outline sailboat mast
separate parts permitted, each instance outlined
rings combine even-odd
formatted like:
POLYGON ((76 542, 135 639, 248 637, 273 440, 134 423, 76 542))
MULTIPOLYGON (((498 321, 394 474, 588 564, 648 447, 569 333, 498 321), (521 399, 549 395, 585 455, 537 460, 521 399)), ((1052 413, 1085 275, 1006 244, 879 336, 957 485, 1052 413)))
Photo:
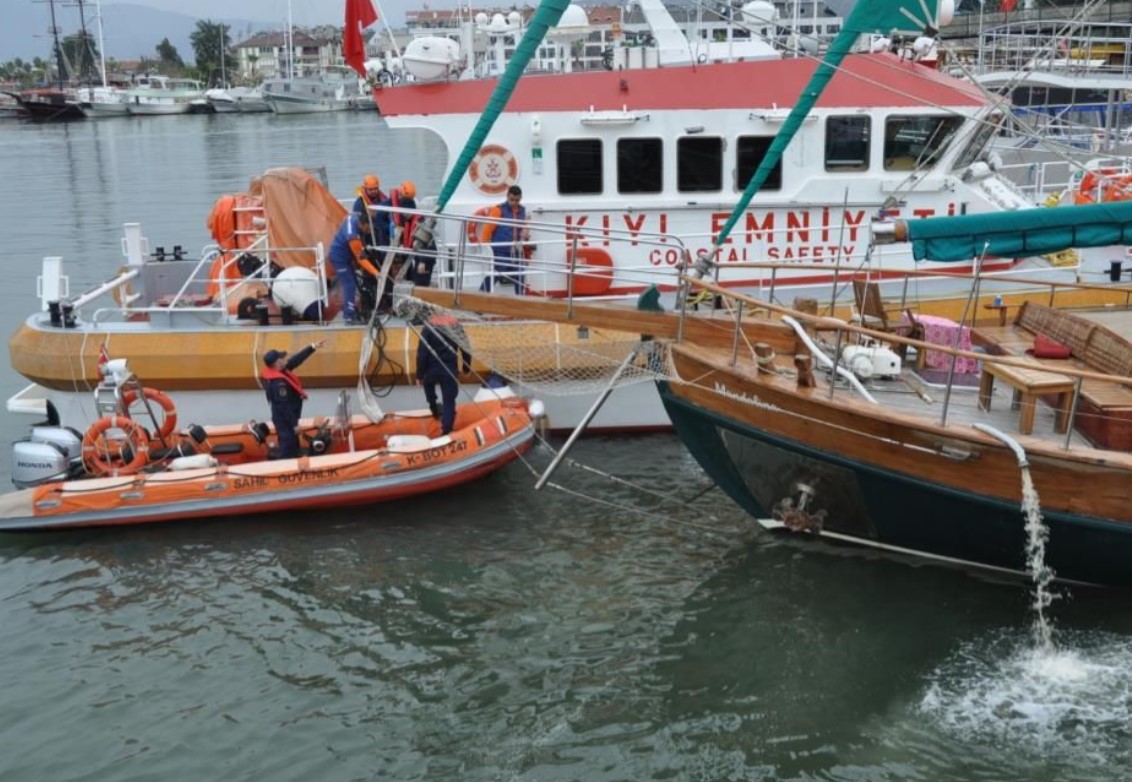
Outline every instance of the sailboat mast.
POLYGON ((84 81, 89 85, 89 67, 92 63, 93 57, 91 56, 89 36, 86 28, 84 0, 76 0, 80 18, 79 44, 76 48, 77 63, 80 81, 84 81))
POLYGON ((51 26, 50 31, 53 37, 54 54, 56 62, 58 86, 61 91, 64 86, 64 71, 66 70, 64 54, 59 39, 59 29, 57 25, 54 0, 48 0, 51 17, 51 26))
POLYGON ((100 70, 102 86, 107 88, 108 84, 105 60, 105 50, 103 32, 103 24, 100 0, 95 0, 96 16, 98 35, 98 43, 100 70))
POLYGON ((287 57, 286 61, 287 67, 287 80, 289 81, 294 77, 293 48, 292 3, 288 0, 287 29, 287 33, 285 37, 287 45, 287 57))

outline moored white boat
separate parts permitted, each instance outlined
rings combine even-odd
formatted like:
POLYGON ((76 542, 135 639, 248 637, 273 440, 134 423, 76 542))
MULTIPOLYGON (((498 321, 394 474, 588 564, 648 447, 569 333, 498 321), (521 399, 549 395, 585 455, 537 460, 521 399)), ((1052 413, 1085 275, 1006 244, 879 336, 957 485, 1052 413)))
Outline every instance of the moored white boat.
POLYGON ((271 108, 263 98, 262 88, 258 86, 254 88, 242 87, 236 87, 229 91, 237 105, 239 111, 243 113, 255 113, 270 112, 271 108))
POLYGON ((205 91, 205 98, 215 113, 238 113, 240 109, 236 101, 231 89, 219 88, 211 88, 205 91))
POLYGON ((129 95, 127 90, 120 87, 109 86, 101 86, 85 87, 78 89, 76 95, 84 114, 89 118, 124 116, 129 115, 129 95))
POLYGON ((279 78, 266 80, 261 87, 263 98, 274 113, 281 114, 314 113, 348 110, 360 99, 369 97, 359 86, 358 76, 351 69, 342 67, 328 67, 317 73, 291 78, 279 78))
MULTIPOLYGON (((460 155, 496 84, 495 78, 463 78, 377 87, 374 100, 390 128, 431 131, 446 144, 450 169, 467 166, 450 186, 445 212, 466 215, 501 201, 508 186, 520 185, 527 212, 564 232, 583 226, 601 234, 601 240, 582 239, 589 263, 614 269, 603 295, 636 293, 655 282, 655 271, 670 272, 710 247, 816 65, 810 57, 788 57, 753 36, 740 61, 729 61, 722 52, 695 63, 672 42, 655 55, 666 66, 574 73, 534 74, 521 78, 470 161, 460 155), (611 252, 611 237, 630 235, 642 240, 611 252), (682 247, 645 240, 658 235, 680 236, 682 247)), ((777 261, 827 265, 830 270, 857 267, 866 261, 865 225, 879 215, 913 217, 1012 210, 1032 206, 1025 194, 990 168, 988 145, 1002 116, 995 104, 968 82, 938 72, 928 49, 921 52, 868 52, 850 55, 834 74, 825 98, 807 115, 789 150, 741 216, 733 237, 720 249, 712 270, 727 287, 754 288, 767 281, 738 266, 744 262, 777 261)), ((549 234, 533 230, 531 266, 565 269, 573 249, 549 234)), ((535 272, 526 280, 533 295, 566 296, 566 275, 535 272)), ((866 260, 884 270, 913 267, 907 248, 878 249, 866 260)), ((659 3, 648 3, 655 28, 679 33, 659 3)), ((986 259, 986 268, 1010 268, 1016 258, 986 259)), ((462 237, 441 233, 438 243, 454 249, 462 237)), ((816 277, 809 271, 786 275, 801 283, 816 277)))
POLYGON ((204 89, 200 82, 195 80, 173 78, 160 75, 151 75, 140 78, 128 92, 128 113, 139 115, 168 115, 188 113, 192 108, 193 102, 204 100, 204 89))

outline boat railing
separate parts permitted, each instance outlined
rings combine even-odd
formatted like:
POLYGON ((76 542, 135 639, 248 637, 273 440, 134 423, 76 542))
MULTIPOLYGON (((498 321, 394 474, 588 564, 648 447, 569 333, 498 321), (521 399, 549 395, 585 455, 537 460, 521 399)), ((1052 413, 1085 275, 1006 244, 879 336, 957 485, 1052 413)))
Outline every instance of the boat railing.
POLYGON ((811 286, 790 284, 789 278, 779 279, 780 273, 823 272, 834 274, 833 284, 825 286, 831 294, 820 300, 828 314, 844 314, 850 309, 852 299, 851 286, 853 280, 867 279, 877 283, 884 293, 896 296, 892 304, 894 309, 922 308, 941 309, 941 314, 954 314, 954 307, 932 306, 938 302, 954 302, 956 291, 964 292, 977 285, 977 293, 1001 297, 1011 306, 1029 299, 1053 308, 1079 305, 1086 298, 1091 305, 1109 308, 1132 309, 1132 285, 1104 285, 1080 282, 1073 268, 1042 270, 1074 273, 1075 279, 1047 279, 1035 276, 1037 269, 1010 269, 976 274, 938 270, 911 270, 889 272, 864 265, 853 267, 845 266, 832 270, 826 265, 771 262, 736 263, 733 268, 765 270, 770 278, 765 290, 768 300, 779 306, 788 306, 780 300, 782 293, 792 291, 812 294, 811 286))
POLYGON ((268 234, 258 230, 255 240, 245 247, 226 251, 215 244, 206 246, 192 269, 174 292, 138 306, 136 302, 140 294, 132 292, 131 282, 140 276, 140 267, 126 266, 117 277, 85 293, 69 304, 74 310, 108 293, 113 296, 116 306, 99 308, 90 315, 94 327, 111 320, 116 321, 141 314, 155 316, 190 313, 196 319, 222 324, 241 317, 239 305, 247 298, 257 298, 269 291, 279 266, 291 265, 276 262, 291 254, 313 259, 313 264, 301 263, 315 274, 317 301, 328 301, 328 287, 325 253, 321 242, 312 247, 278 247, 269 245, 268 234))
POLYGON ((649 284, 675 291, 679 284, 675 269, 691 264, 689 249, 682 240, 669 235, 645 231, 631 231, 610 226, 573 225, 538 219, 517 221, 483 215, 437 214, 429 210, 371 206, 375 216, 397 214, 406 217, 432 218, 437 222, 430 232, 435 242, 417 241, 411 249, 397 243, 397 237, 392 240, 395 246, 374 248, 382 258, 387 252, 406 253, 435 260, 434 285, 458 290, 475 289, 488 277, 498 278, 511 272, 500 268, 491 243, 481 241, 486 225, 529 231, 529 237, 514 242, 524 288, 528 294, 570 299, 584 295, 588 301, 624 297, 626 288, 638 291, 649 284), (657 262, 640 264, 613 263, 619 246, 652 248, 657 262))
POLYGON ((1063 159, 999 165, 998 172, 1021 191, 1030 201, 1037 203, 1062 198, 1076 189, 1084 172, 1089 169, 1101 172, 1100 177, 1124 175, 1132 171, 1126 158, 1096 157, 1085 164, 1063 159))
MULTIPOLYGON (((981 381, 977 392, 982 396, 988 366, 1010 367, 1041 372, 1066 379, 1065 387, 1073 386, 1064 408, 1067 412, 1060 447, 1068 452, 1074 448, 1073 438, 1079 422, 1083 383, 1089 380, 1132 389, 1132 377, 1106 373, 1073 365, 1069 362, 1041 363, 1027 356, 997 355, 878 330, 834 316, 813 313, 762 300, 726 289, 708 280, 684 276, 682 281, 691 288, 705 291, 722 303, 733 315, 733 334, 732 365, 737 363, 741 350, 747 349, 753 362, 759 362, 758 345, 750 343, 750 335, 743 330, 744 318, 778 319, 784 321, 783 328, 796 327, 805 329, 807 337, 798 340, 812 349, 815 335, 821 335, 821 342, 831 347, 832 356, 825 356, 825 363, 831 374, 829 393, 831 398, 840 393, 857 393, 868 401, 876 401, 859 382, 847 381, 842 386, 832 380, 832 375, 843 376, 841 359, 843 349, 854 344, 888 345, 944 355, 948 366, 938 422, 941 427, 947 426, 953 392, 959 390, 956 380, 957 363, 962 359, 976 362, 981 381)), ((967 309, 997 305, 989 295, 984 302, 975 292, 967 302, 967 309)), ((1105 418, 1103 411, 1086 414, 1095 419, 1105 418)), ((962 392, 971 393, 976 388, 964 387, 962 392)), ((1092 450, 1094 446, 1086 444, 1078 447, 1092 450)), ((1099 286, 1079 286, 1095 291, 1099 286)), ((681 320, 690 316, 681 310, 681 320)), ((1121 290, 1127 298, 1132 291, 1121 290)), ((1126 298, 1123 307, 1130 308, 1126 298)))

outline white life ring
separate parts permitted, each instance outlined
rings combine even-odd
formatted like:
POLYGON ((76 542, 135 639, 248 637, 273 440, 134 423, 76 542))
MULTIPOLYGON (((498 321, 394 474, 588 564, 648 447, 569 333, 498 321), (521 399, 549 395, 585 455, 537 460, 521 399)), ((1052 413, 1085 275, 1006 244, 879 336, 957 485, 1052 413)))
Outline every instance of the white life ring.
POLYGON ((468 174, 474 186, 486 195, 501 195, 512 185, 517 183, 519 176, 519 165, 516 157, 511 151, 501 145, 489 144, 481 147, 469 167, 468 174))

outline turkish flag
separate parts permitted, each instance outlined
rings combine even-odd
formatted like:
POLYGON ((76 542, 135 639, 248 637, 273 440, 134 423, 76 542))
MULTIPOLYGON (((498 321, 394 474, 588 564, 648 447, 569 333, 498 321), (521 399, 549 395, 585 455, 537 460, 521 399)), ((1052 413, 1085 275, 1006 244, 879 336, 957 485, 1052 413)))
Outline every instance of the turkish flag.
POLYGON ((1000 5, 1000 10, 1005 13, 1009 13, 1015 8, 1017 4, 1017 0, 1001 0, 1000 5))
POLYGON ((362 76, 366 77, 365 64, 365 47, 362 30, 378 20, 378 16, 370 0, 346 0, 345 13, 345 25, 343 39, 343 55, 346 62, 362 76))

